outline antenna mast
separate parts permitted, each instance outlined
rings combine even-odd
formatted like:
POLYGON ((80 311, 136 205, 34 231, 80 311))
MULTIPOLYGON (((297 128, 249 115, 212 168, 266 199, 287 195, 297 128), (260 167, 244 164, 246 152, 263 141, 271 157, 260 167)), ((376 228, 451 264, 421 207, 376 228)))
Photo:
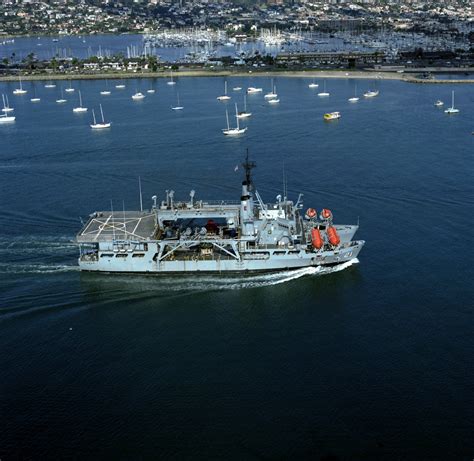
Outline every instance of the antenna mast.
POLYGON ((139 175, 139 187, 140 203, 140 211, 143 212, 143 204, 142 193, 141 182, 141 178, 139 175))
POLYGON ((242 165, 245 171, 245 177, 248 188, 251 190, 252 182, 251 175, 252 169, 256 167, 256 163, 254 161, 250 161, 249 158, 249 150, 247 147, 246 153, 246 157, 245 161, 242 165))

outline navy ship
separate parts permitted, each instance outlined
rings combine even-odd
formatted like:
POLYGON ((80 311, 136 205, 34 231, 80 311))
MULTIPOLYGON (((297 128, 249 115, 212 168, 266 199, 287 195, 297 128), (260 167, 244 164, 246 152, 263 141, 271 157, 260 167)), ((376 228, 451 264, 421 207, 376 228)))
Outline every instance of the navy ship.
POLYGON ((233 202, 196 200, 194 189, 190 192, 188 201, 175 201, 174 191, 168 190, 163 201, 158 202, 156 196, 152 196, 153 204, 149 211, 95 211, 75 237, 80 249, 79 264, 80 270, 115 273, 177 274, 184 273, 245 273, 299 269, 307 267, 330 266, 342 264, 357 258, 365 242, 353 239, 359 225, 334 225, 332 211, 323 208, 319 213, 313 208, 304 209, 302 193, 295 202, 278 194, 275 203, 265 203, 253 184, 252 171, 256 164, 249 160, 248 153, 243 165, 244 175, 240 200, 233 202))

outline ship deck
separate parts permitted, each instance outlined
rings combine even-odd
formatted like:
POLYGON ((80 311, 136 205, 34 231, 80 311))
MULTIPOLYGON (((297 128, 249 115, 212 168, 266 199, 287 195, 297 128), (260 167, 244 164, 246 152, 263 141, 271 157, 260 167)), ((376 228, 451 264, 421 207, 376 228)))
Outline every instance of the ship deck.
POLYGON ((129 240, 146 241, 154 236, 156 226, 156 218, 155 214, 150 212, 130 211, 121 212, 117 211, 113 212, 109 211, 101 211, 93 214, 83 228, 76 237, 77 241, 81 243, 120 240, 129 240))

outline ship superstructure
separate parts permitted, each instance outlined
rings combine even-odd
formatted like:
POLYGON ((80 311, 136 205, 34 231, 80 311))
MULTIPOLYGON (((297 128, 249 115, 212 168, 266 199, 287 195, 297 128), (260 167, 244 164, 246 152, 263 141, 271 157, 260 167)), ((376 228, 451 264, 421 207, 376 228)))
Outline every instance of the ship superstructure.
POLYGON ((159 203, 154 195, 151 211, 102 211, 93 213, 76 238, 80 248, 79 266, 81 270, 90 271, 165 274, 189 272, 206 273, 270 271, 342 264, 357 257, 364 244, 362 240, 352 240, 359 225, 334 225, 331 211, 324 209, 318 214, 313 208, 303 210, 302 193, 295 202, 279 195, 274 203, 266 205, 254 187, 251 172, 256 165, 247 156, 242 165, 245 171, 240 200, 235 202, 196 200, 194 189, 186 201, 176 201, 172 190, 166 191, 165 199, 159 203))

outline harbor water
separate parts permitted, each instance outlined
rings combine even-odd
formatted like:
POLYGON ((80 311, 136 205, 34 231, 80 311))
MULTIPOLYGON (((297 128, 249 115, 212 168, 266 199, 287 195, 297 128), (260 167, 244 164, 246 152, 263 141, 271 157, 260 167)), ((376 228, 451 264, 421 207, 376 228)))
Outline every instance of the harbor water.
POLYGON ((228 79, 230 102, 216 101, 225 88, 222 78, 178 78, 174 87, 161 80, 126 80, 126 89, 115 89, 116 81, 72 81, 75 93, 63 93, 68 102, 58 105, 61 81, 55 88, 44 88, 44 82, 23 82, 27 95, 13 96, 17 83, 0 83, 0 93, 7 93, 17 121, 0 126, 0 414, 0 459, 208 459, 470 460, 474 455, 473 287, 474 135, 474 90, 470 85, 418 85, 395 81, 327 79, 328 98, 317 97, 319 89, 308 89, 309 79, 275 78, 280 104, 268 104, 262 95, 271 89, 270 77, 228 79), (252 276, 158 277, 88 274, 77 270, 77 249, 72 241, 89 213, 98 210, 139 208, 138 177, 142 186, 145 207, 151 207, 153 194, 162 200, 167 189, 185 200, 193 188, 197 199, 239 199, 242 168, 238 168, 248 147, 257 164, 254 181, 265 202, 282 193, 285 175, 290 199, 304 193, 304 207, 331 208, 337 223, 361 223, 356 237, 367 241, 358 261, 330 271, 309 269, 252 276), (242 110, 245 87, 263 87, 263 93, 248 96, 247 133, 235 138, 223 137, 227 106, 232 125, 236 101, 242 110), (111 129, 91 131, 92 107, 98 114, 100 103, 111 129), (449 107, 453 88, 460 114, 449 116, 433 104, 440 98, 449 107), (87 113, 73 114, 80 88, 87 113), (323 113, 341 111, 341 119, 325 123, 323 113), (361 94, 369 89, 379 89, 379 97, 364 99, 361 94), (137 90, 147 95, 141 102, 130 99, 137 90), (183 111, 171 111, 179 96, 183 111), (362 98, 356 104, 346 101, 356 93, 362 98), (107 87, 112 95, 99 95, 107 87))

